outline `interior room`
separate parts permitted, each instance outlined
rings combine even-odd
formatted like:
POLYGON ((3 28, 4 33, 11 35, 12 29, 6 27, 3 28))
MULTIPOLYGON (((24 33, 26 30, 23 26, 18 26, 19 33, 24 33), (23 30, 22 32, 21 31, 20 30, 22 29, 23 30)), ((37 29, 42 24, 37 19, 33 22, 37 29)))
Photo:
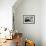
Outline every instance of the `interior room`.
POLYGON ((0 46, 46 46, 46 0, 0 0, 0 46))

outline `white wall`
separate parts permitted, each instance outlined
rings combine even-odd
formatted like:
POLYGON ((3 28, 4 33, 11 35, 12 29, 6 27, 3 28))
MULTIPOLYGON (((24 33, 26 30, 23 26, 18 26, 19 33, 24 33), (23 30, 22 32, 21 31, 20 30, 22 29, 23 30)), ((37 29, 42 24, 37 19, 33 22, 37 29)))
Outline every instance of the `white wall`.
POLYGON ((15 5, 13 6, 13 10, 15 18, 15 28, 19 31, 17 32, 22 32, 23 33, 25 38, 28 37, 26 38, 31 39, 35 41, 36 45, 37 46, 41 46, 41 0, 23 0, 23 2, 22 2, 18 5, 17 6, 15 5), (35 15, 35 24, 23 24, 23 15, 35 15))
POLYGON ((25 38, 26 36, 28 39, 32 39, 36 42, 36 46, 46 46, 46 0, 22 0, 21 4, 19 1, 19 3, 15 3, 15 5, 13 7, 13 11, 15 18, 15 29, 19 30, 18 31, 23 33, 25 38), (23 15, 33 15, 31 14, 35 15, 35 24, 23 24, 23 15), (24 2, 23 3, 23 1, 24 1, 24 2), (28 34, 28 35, 27 36, 27 34, 28 34), (43 45, 40 45, 41 44, 43 45))
POLYGON ((41 19, 41 36, 42 40, 41 38, 42 42, 42 46, 46 46, 46 0, 42 0, 41 5, 42 3, 41 8, 41 16, 42 14, 41 19))
POLYGON ((6 27, 10 29, 12 28, 12 8, 13 4, 17 1, 15 0, 0 0, 0 27, 6 27))

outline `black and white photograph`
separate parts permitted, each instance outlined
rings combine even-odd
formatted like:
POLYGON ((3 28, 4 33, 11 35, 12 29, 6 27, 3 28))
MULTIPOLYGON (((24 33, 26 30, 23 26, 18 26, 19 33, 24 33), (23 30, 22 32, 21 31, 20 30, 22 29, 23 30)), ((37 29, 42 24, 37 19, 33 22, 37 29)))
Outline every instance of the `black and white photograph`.
POLYGON ((35 24, 35 15, 24 15, 23 18, 23 23, 26 24, 35 24))

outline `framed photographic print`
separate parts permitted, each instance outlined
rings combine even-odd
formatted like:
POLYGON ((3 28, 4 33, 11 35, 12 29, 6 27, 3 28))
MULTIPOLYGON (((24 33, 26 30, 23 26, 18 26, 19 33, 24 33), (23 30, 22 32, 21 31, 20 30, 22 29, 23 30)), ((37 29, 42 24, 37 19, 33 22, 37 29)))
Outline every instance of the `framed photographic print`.
POLYGON ((35 24, 35 15, 23 15, 23 23, 26 24, 35 24))

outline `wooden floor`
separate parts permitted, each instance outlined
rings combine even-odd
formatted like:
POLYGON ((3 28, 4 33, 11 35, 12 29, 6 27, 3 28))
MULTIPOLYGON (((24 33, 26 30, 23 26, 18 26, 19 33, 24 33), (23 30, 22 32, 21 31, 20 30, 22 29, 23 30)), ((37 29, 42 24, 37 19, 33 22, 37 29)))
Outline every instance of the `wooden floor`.
POLYGON ((15 39, 11 40, 6 40, 6 42, 2 43, 0 46, 16 46, 15 43, 15 39))

